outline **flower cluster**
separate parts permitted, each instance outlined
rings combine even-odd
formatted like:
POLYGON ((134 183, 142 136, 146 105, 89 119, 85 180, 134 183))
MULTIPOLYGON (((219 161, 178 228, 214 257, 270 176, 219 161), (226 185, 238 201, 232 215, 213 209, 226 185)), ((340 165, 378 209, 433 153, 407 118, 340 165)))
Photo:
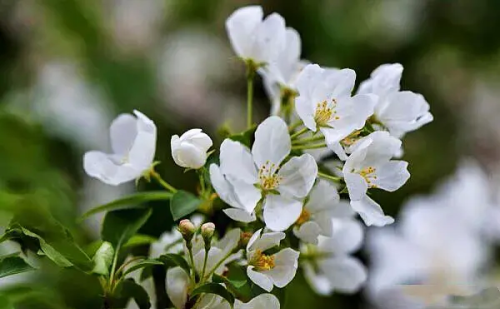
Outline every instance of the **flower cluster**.
POLYGON ((227 20, 226 27, 233 49, 246 66, 248 86, 248 129, 243 133, 226 135, 219 148, 211 151, 212 139, 200 129, 192 129, 179 136, 171 137, 171 152, 174 163, 187 170, 195 170, 200 178, 198 195, 179 190, 164 180, 155 170, 156 127, 149 118, 136 110, 133 115, 121 115, 110 125, 112 155, 93 150, 84 155, 84 167, 87 174, 113 186, 144 177, 148 182, 153 178, 168 191, 174 220, 183 218, 198 210, 208 215, 195 224, 185 219, 179 222, 178 231, 168 232, 151 246, 150 260, 163 263, 166 268, 166 291, 175 308, 276 308, 281 304, 272 293, 274 288, 284 288, 293 280, 300 265, 313 289, 324 296, 336 291, 352 293, 358 290, 367 279, 365 267, 352 254, 362 245, 365 230, 355 216, 359 215, 367 226, 383 226, 394 222, 370 196, 371 191, 380 189, 391 192, 399 189, 409 179, 408 162, 394 159, 403 155, 402 137, 433 120, 428 104, 422 95, 399 89, 403 68, 400 64, 385 64, 379 67, 355 91, 356 73, 351 69, 325 68, 301 59, 301 42, 298 32, 286 26, 284 19, 275 13, 265 18, 261 7, 251 6, 236 10, 227 20), (272 106, 270 116, 255 126, 253 120, 253 79, 261 75, 272 106), (224 233, 206 219, 222 213, 234 221, 224 233), (329 161, 335 161, 333 170, 329 161))

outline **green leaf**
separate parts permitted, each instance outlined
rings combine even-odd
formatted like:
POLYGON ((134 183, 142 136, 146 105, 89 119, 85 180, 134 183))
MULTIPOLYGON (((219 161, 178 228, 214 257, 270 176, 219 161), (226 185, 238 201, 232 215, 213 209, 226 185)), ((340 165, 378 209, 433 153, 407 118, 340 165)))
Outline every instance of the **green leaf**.
POLYGON ((113 246, 108 242, 103 242, 99 248, 94 255, 93 260, 95 265, 92 271, 94 273, 102 275, 109 275, 109 269, 111 265, 115 252, 113 246))
POLYGON ((151 201, 164 200, 168 200, 172 197, 172 193, 163 191, 150 191, 146 192, 142 192, 130 195, 103 205, 94 208, 90 210, 81 216, 81 221, 97 213, 118 210, 124 209, 139 208, 144 207, 143 203, 151 201))
POLYGON ((15 309, 14 305, 11 302, 8 297, 4 295, 0 295, 0 309, 15 309))
POLYGON ((142 286, 138 284, 132 279, 127 279, 122 281, 117 285, 115 294, 113 300, 113 308, 125 308, 132 297, 140 309, 147 309, 151 308, 151 304, 147 293, 142 286))
POLYGON ((140 269, 155 265, 164 265, 164 263, 160 261, 152 259, 150 260, 144 260, 134 265, 126 270, 123 274, 123 276, 126 276, 128 274, 140 269))
POLYGON ((227 285, 229 285, 236 289, 238 289, 244 286, 247 282, 246 280, 231 280, 228 278, 215 274, 213 276, 213 281, 216 283, 223 283, 227 285))
POLYGON ((22 273, 33 270, 35 269, 31 266, 22 258, 16 253, 11 255, 0 257, 0 278, 22 273))
POLYGON ((103 240, 111 243, 116 248, 128 242, 131 238, 142 226, 148 219, 152 213, 151 209, 128 209, 124 210, 119 210, 108 212, 105 217, 101 234, 103 240))
POLYGON ((157 259, 164 263, 164 265, 168 268, 178 266, 185 270, 189 275, 190 271, 190 267, 186 260, 180 255, 178 254, 165 254, 161 256, 157 259))
POLYGON ((231 140, 236 141, 241 143, 249 148, 251 148, 251 146, 253 139, 254 134, 256 130, 256 126, 253 126, 253 127, 241 133, 233 135, 229 137, 231 140))
POLYGON ((157 238, 147 235, 139 234, 137 234, 133 236, 122 246, 125 248, 129 248, 144 245, 148 245, 158 240, 157 239, 157 238))
POLYGON ((204 293, 213 294, 220 296, 229 302, 232 308, 235 300, 235 299, 233 295, 226 289, 220 284, 214 283, 207 283, 203 285, 198 287, 199 288, 194 289, 190 295, 191 299, 193 297, 204 293))
POLYGON ((196 211, 201 203, 201 200, 199 199, 193 194, 185 191, 179 190, 173 196, 170 203, 170 208, 174 222, 196 211))

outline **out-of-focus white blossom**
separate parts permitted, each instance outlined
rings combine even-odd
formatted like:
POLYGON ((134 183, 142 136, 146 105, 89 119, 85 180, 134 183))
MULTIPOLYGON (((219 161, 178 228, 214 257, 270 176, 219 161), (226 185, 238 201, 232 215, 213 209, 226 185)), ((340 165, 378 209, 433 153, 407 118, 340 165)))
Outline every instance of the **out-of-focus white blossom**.
POLYGON ((285 233, 281 232, 276 232, 262 233, 262 230, 257 230, 247 244, 247 262, 248 260, 247 275, 252 281, 263 289, 269 292, 276 286, 282 288, 289 284, 295 276, 298 265, 299 252, 289 248, 284 249, 275 254, 265 254, 268 249, 279 246, 280 242, 285 238, 285 233))
POLYGON ((394 223, 394 218, 385 215, 380 206, 367 195, 368 189, 373 188, 381 189, 392 192, 398 189, 409 179, 410 175, 407 169, 408 163, 404 161, 390 160, 401 147, 401 141, 385 132, 378 131, 371 134, 360 143, 346 161, 343 169, 343 173, 351 201, 351 205, 355 211, 359 213, 361 217, 368 226, 372 225, 379 226, 394 223))
POLYGON ((110 126, 110 134, 113 153, 109 154, 99 151, 93 151, 87 152, 84 156, 84 169, 89 176, 96 178, 107 184, 116 185, 134 180, 140 177, 150 168, 154 158, 156 147, 156 125, 147 117, 138 111, 134 111, 135 117, 129 114, 123 114, 117 117, 110 126))
POLYGON ((275 231, 283 231, 292 225, 299 217, 302 211, 302 204, 301 199, 307 196, 313 185, 317 174, 317 165, 313 157, 307 154, 292 158, 282 165, 282 163, 291 151, 291 141, 286 123, 279 117, 273 116, 268 118, 259 125, 255 133, 255 140, 251 152, 240 143, 227 139, 221 144, 220 159, 220 167, 213 164, 210 168, 212 184, 220 197, 233 208, 225 213, 236 221, 251 221, 254 217, 254 210, 260 200, 264 197, 263 206, 263 218, 268 228, 275 231))
POLYGON ((207 159, 207 151, 213 144, 211 138, 200 129, 191 129, 186 132, 180 137, 177 135, 172 136, 171 141, 171 148, 172 156, 176 164, 182 167, 194 169, 198 169, 204 166, 207 159))

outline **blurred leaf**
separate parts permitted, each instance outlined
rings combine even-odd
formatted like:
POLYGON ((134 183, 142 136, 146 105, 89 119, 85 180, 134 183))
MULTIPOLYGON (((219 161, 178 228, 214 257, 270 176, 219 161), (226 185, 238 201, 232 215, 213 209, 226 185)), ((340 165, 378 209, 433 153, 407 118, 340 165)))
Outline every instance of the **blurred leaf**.
POLYGON ((207 283, 195 289, 194 289, 190 295, 191 299, 193 297, 204 293, 213 294, 220 296, 229 302, 230 305, 233 306, 235 299, 233 295, 225 288, 220 284, 214 283, 207 283))
POLYGON ((0 258, 0 278, 1 278, 33 270, 36 269, 31 266, 22 258, 16 253, 11 255, 5 256, 0 258))
POLYGON ((158 260, 162 261, 167 268, 172 267, 178 266, 185 270, 189 275, 190 271, 190 267, 186 260, 180 255, 178 254, 164 254, 159 257, 158 260))
POLYGON ((133 279, 127 279, 122 281, 118 284, 116 288, 116 292, 113 298, 113 308, 125 308, 127 305, 130 299, 134 299, 134 300, 140 309, 150 309, 151 305, 148 294, 141 285, 137 284, 133 279))
POLYGON ((163 191, 150 191, 146 192, 142 192, 130 195, 122 198, 100 206, 94 208, 90 210, 81 216, 82 220, 87 218, 95 214, 102 212, 134 208, 141 208, 145 207, 143 203, 151 201, 164 200, 168 200, 172 197, 171 193, 163 191))
POLYGON ((152 259, 153 260, 144 260, 136 264, 126 270, 123 274, 123 276, 126 276, 128 274, 140 269, 155 265, 164 265, 164 263, 160 261, 152 259))
POLYGON ((123 245, 124 248, 131 247, 139 246, 143 245, 147 245, 157 241, 157 238, 147 235, 139 234, 137 234, 133 236, 123 245))
POLYGON ((14 305, 12 304, 7 296, 1 295, 0 296, 0 309, 15 309, 14 305))
POLYGON ((108 242, 103 242, 93 257, 93 260, 95 265, 92 271, 94 273, 102 275, 108 275, 110 266, 112 262, 115 252, 113 246, 108 242))
POLYGON ((236 134, 229 137, 231 140, 239 142, 249 148, 251 148, 252 143, 255 131, 256 131, 256 126, 253 126, 253 127, 239 134, 236 134))
POLYGON ((126 243, 142 226, 147 220, 151 214, 151 209, 146 210, 140 209, 128 209, 126 210, 119 210, 108 212, 105 217, 101 234, 103 240, 108 241, 116 248, 126 243))
POLYGON ((174 222, 196 211, 201 203, 201 200, 199 199, 193 194, 185 191, 179 190, 173 196, 170 203, 170 208, 174 222))

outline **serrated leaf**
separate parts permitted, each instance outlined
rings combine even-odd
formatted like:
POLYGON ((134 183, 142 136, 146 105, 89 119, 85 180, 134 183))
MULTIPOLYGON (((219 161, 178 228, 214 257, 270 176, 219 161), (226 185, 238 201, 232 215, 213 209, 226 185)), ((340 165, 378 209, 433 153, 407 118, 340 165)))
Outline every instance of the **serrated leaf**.
POLYGON ((129 239, 141 228, 151 215, 152 211, 151 209, 128 209, 124 210, 118 210, 106 213, 101 234, 103 240, 111 243, 116 248, 128 242, 129 239))
POLYGON ((157 238, 147 235, 139 234, 137 234, 133 236, 122 246, 125 248, 129 248, 144 245, 148 245, 158 240, 157 238))
POLYGON ((178 266, 180 267, 189 274, 190 272, 190 267, 186 260, 180 255, 178 254, 165 254, 161 256, 157 259, 164 263, 167 268, 178 266))
POLYGON ((223 298, 233 307, 233 306, 235 299, 233 295, 225 288, 220 284, 214 283, 207 283, 195 289, 194 289, 190 295, 191 298, 198 295, 205 293, 210 294, 214 294, 222 297, 223 298))
POLYGON ((163 191, 150 191, 146 192, 142 192, 130 195, 103 205, 98 206, 90 210, 81 216, 81 221, 97 213, 118 210, 144 207, 143 203, 151 201, 168 200, 172 197, 172 193, 163 191))
POLYGON ((170 208, 174 222, 196 211, 201 203, 201 200, 197 198, 194 194, 184 191, 180 190, 175 193, 171 199, 170 204, 170 208))
POLYGON ((17 254, 10 255, 4 256, 0 258, 0 278, 31 271, 35 269, 30 265, 22 258, 17 254))
POLYGON ((138 284, 132 279, 127 279, 122 281, 118 284, 116 288, 116 292, 113 299, 113 308, 125 308, 127 305, 130 299, 134 300, 140 309, 147 309, 151 308, 151 304, 149 298, 149 296, 142 286, 138 284))
POLYGON ((126 275, 135 271, 141 269, 151 266, 156 265, 164 265, 164 263, 160 261, 152 259, 150 260, 144 260, 136 264, 135 264, 126 270, 123 274, 123 276, 127 276, 126 275))

